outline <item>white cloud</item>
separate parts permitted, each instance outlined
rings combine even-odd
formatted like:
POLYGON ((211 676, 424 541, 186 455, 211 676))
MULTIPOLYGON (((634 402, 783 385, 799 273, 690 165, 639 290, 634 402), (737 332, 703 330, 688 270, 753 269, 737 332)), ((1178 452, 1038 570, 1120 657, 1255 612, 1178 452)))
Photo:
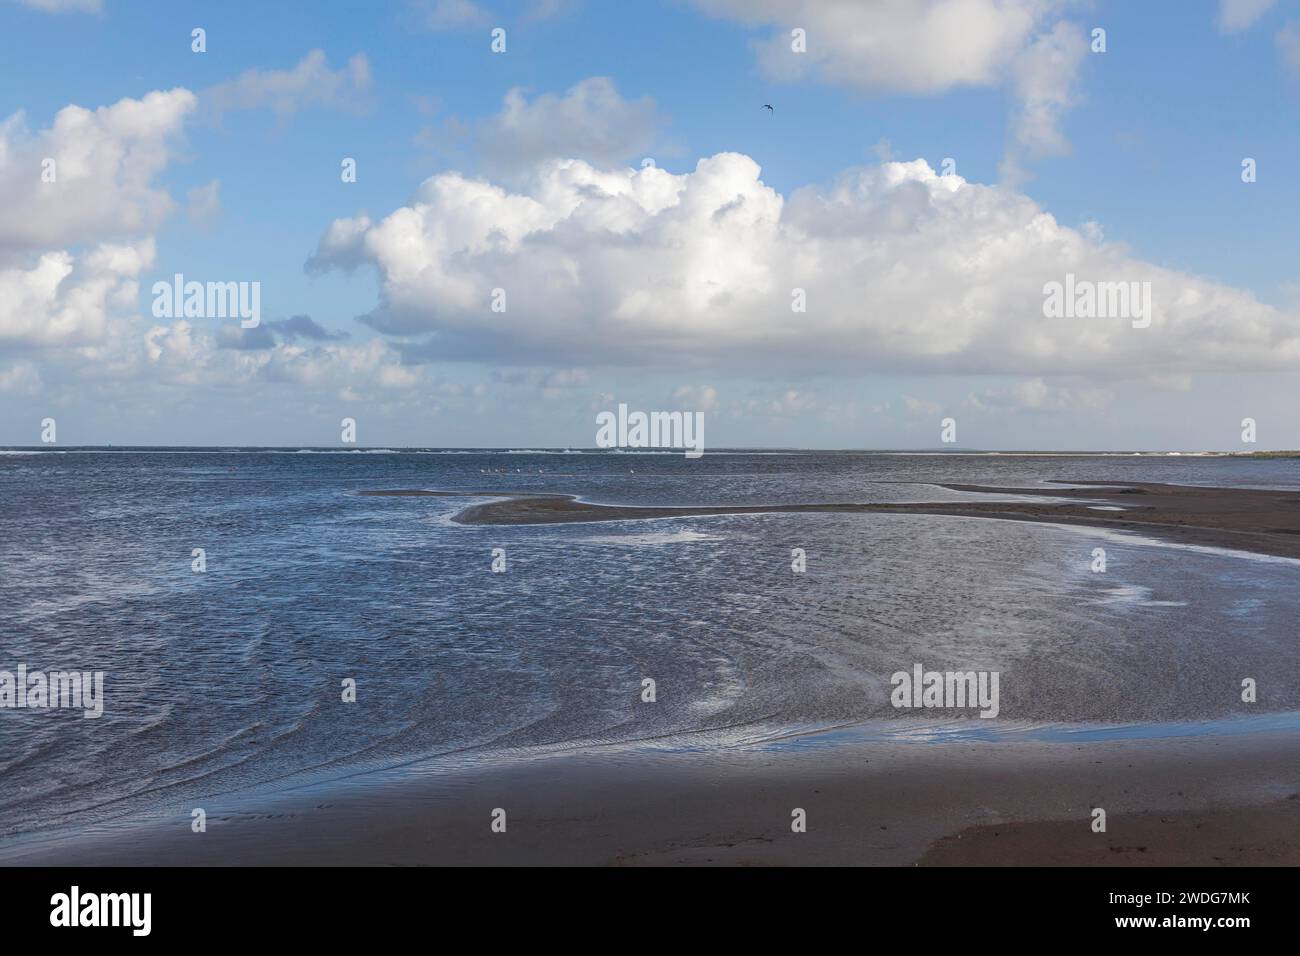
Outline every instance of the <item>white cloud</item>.
POLYGON ((477 126, 476 145, 490 171, 505 171, 531 167, 544 158, 578 157, 602 166, 644 154, 653 142, 661 122, 654 100, 647 96, 637 100, 625 100, 608 77, 591 77, 576 84, 561 96, 549 92, 529 100, 521 87, 507 91, 501 113, 477 126))
POLYGON ((1003 168, 1014 178, 1020 176, 1020 160, 1062 153, 1067 149, 1059 122, 1076 100, 1074 89, 1087 44, 1080 26, 1053 19, 1064 9, 1076 5, 1070 0, 874 0, 869 4, 854 0, 695 0, 696 5, 712 15, 734 19, 753 27, 771 27, 772 35, 757 44, 759 62, 770 77, 787 80, 809 77, 872 93, 940 94, 961 87, 992 87, 1010 83, 1020 100, 1012 124, 1012 145, 1003 168), (806 52, 792 50, 792 29, 806 31, 806 52))
POLYGON ((1276 42, 1280 56, 1285 67, 1294 74, 1300 74, 1300 19, 1286 23, 1276 36, 1276 42))
POLYGON ((81 12, 100 13, 103 9, 103 0, 17 0, 22 4, 27 7, 45 12, 59 13, 68 12, 81 12))
POLYGON ((493 379, 508 385, 536 388, 544 398, 555 399, 573 390, 587 386, 590 381, 590 375, 587 370, 580 368, 563 368, 555 369, 533 368, 510 368, 506 369, 495 369, 492 373, 493 379))
POLYGON ((685 385, 679 387, 672 392, 672 401, 680 404, 685 410, 712 413, 718 408, 718 394, 714 387, 707 385, 698 386, 694 385, 685 385))
POLYGON ((876 92, 938 93, 962 86, 985 86, 1000 83, 1010 62, 1029 41, 1038 21, 1061 4, 1056 0, 881 0, 865 4, 856 0, 696 0, 698 6, 711 15, 735 19, 749 26, 771 26, 774 34, 759 46, 760 63, 775 78, 792 78, 811 73, 833 83, 876 92), (806 30, 807 52, 793 52, 791 29, 806 30))
POLYGON ((1079 69, 1089 51, 1089 43, 1080 27, 1061 21, 1050 31, 1039 36, 1016 61, 1013 68, 1014 84, 1019 100, 1019 107, 1012 124, 1013 148, 1009 150, 1003 166, 1004 179, 1014 184, 1020 175, 1019 155, 1031 158, 1069 153, 1069 146, 1060 127, 1062 117, 1075 103, 1077 96, 1075 90, 1079 69))
POLYGON ((487 10, 470 0, 413 0, 411 5, 421 19, 424 26, 433 30, 452 30, 484 25, 490 21, 491 17, 487 10))
POLYGON ((3 374, 4 390, 28 393, 44 386, 44 371, 55 381, 131 380, 139 365, 139 276, 155 262, 154 231, 175 207, 173 199, 153 181, 173 159, 173 146, 197 100, 187 89, 173 89, 91 110, 71 105, 58 112, 50 128, 30 134, 20 112, 0 125, 0 242, 0 350, 38 351, 42 368, 25 360, 3 374))
POLYGON ((1185 374, 1177 374, 1161 375, 1157 374, 1149 376, 1146 380, 1152 387, 1163 391, 1184 392, 1190 391, 1193 383, 1192 376, 1185 374))
POLYGON ((0 345, 43 347, 82 345, 100 341, 105 337, 111 314, 134 308, 138 293, 137 275, 154 261, 154 243, 151 239, 125 245, 103 244, 78 258, 66 251, 45 252, 30 268, 0 268, 0 345))
POLYGON ((1219 9, 1217 24, 1220 31, 1224 33, 1231 33, 1243 31, 1252 25, 1275 5, 1276 0, 1219 0, 1219 9))
MULTIPOLYGON (((408 5, 424 28, 436 31, 447 31, 483 27, 493 23, 493 13, 482 5, 471 0, 408 0, 408 5)), ((529 0, 521 15, 524 20, 533 21, 545 20, 568 15, 578 7, 577 0, 529 0)))
POLYGON ((798 415, 817 407, 817 399, 814 394, 796 389, 786 389, 775 398, 750 400, 746 406, 747 412, 775 417, 798 415))
POLYGON ((334 70, 329 67, 325 53, 319 49, 312 49, 290 70, 249 69, 232 80, 211 87, 201 93, 205 106, 217 116, 230 111, 269 108, 282 119, 308 107, 330 107, 360 113, 370 106, 367 95, 373 83, 369 61, 363 52, 353 55, 344 66, 334 70))
POLYGON ((167 92, 151 92, 139 100, 125 99, 94 111, 71 105, 59 111, 51 127, 34 134, 28 133, 21 111, 0 124, 0 239, 0 255, 48 249, 52 247, 151 232, 175 206, 166 192, 154 186, 154 178, 172 159, 171 146, 196 101, 192 93, 181 88, 167 92), (53 170, 53 182, 42 181, 47 167, 53 170))
POLYGON ((123 367, 156 381, 194 386, 225 387, 242 384, 287 384, 308 392, 327 394, 347 390, 361 399, 419 387, 427 377, 424 369, 402 365, 399 353, 378 338, 354 346, 325 343, 303 345, 295 341, 281 341, 266 349, 236 350, 221 347, 219 326, 180 320, 167 324, 158 324, 143 330, 140 339, 143 347, 139 355, 129 354, 123 367))
POLYGON ((533 20, 543 20, 566 16, 578 8, 578 0, 531 0, 525 15, 526 19, 533 20))
POLYGON ((414 387, 421 379, 421 369, 401 366, 398 353, 379 339, 374 339, 356 346, 330 345, 306 347, 282 344, 268 354, 260 373, 264 378, 292 382, 299 385, 321 387, 347 386, 389 390, 414 387))
POLYGON ((205 185, 189 190, 186 195, 187 199, 187 215, 192 223, 202 228, 211 226, 220 217, 220 202, 219 198, 220 180, 213 180, 205 185))
POLYGON ((903 403, 906 410, 910 413, 919 415, 932 416, 939 414, 942 407, 937 403, 928 400, 915 398, 906 394, 903 398, 903 403))
POLYGON ((38 370, 30 361, 19 361, 6 368, 0 368, 0 393, 14 394, 31 396, 39 393, 42 387, 42 380, 38 370))
POLYGON ((337 220, 326 230, 308 269, 376 267, 380 281, 380 304, 365 320, 380 331, 403 335, 434 333, 439 356, 593 364, 613 361, 650 367, 723 361, 732 367, 1042 374, 1087 371, 1110 375, 1292 366, 1300 357, 1300 317, 1259 302, 1252 294, 1150 264, 1062 224, 1018 192, 938 175, 922 160, 850 170, 829 187, 805 187, 784 198, 761 181, 753 159, 726 152, 700 161, 693 172, 677 175, 656 168, 601 171, 577 160, 545 163, 525 193, 448 172, 424 181, 412 202, 385 217, 337 220), (1069 273, 1093 282, 1151 281, 1155 309, 1150 328, 1136 329, 1125 319, 1046 319, 1043 286, 1069 273), (806 290, 807 313, 791 314, 792 289, 806 290), (507 290, 507 312, 491 311, 492 289, 507 290))
POLYGON ((1076 411, 1080 409, 1100 409, 1109 404, 1115 398, 1110 390, 1102 388, 1077 388, 1050 385, 1041 378, 1031 378, 1008 388, 991 388, 978 393, 972 393, 967 400, 968 405, 981 409, 1003 409, 1040 412, 1047 411, 1076 411))
MULTIPOLYGON (((347 392, 384 401, 419 388, 427 379, 427 370, 402 364, 401 354, 380 339, 347 346, 304 315, 263 324, 270 342, 263 348, 230 348, 225 334, 232 328, 215 321, 181 321, 155 325, 141 313, 139 279, 155 262, 154 230, 177 204, 153 181, 172 158, 171 142, 196 104, 194 94, 180 89, 119 102, 93 111, 71 106, 59 111, 51 128, 31 135, 19 113, 0 125, 0 290, 0 350, 37 353, 0 368, 0 393, 92 395, 150 414, 156 411, 157 387, 229 388, 238 384, 280 383, 305 394, 347 392), (47 155, 55 160, 53 182, 40 182, 47 155)), ((218 211, 218 180, 188 192, 188 211, 204 222, 218 211)))

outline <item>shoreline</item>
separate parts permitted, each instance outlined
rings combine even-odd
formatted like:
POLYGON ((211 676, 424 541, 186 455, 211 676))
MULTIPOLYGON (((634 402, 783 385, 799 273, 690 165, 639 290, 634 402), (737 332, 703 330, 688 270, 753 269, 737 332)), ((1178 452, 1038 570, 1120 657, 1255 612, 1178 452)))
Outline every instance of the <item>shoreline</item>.
POLYGON ((309 785, 241 800, 211 800, 206 833, 192 834, 188 805, 141 823, 113 822, 91 832, 34 834, 0 843, 1 865, 1069 865, 1300 865, 1300 737, 1289 731, 1267 731, 1230 738, 1208 736, 1080 742, 828 742, 826 746, 800 747, 777 742, 712 749, 585 749, 450 771, 309 785), (806 810, 807 833, 791 832, 792 809, 806 810), (1107 810, 1107 832, 1092 832, 1092 809, 1107 810), (507 810, 507 832, 491 832, 492 812, 507 810))
POLYGON ((358 495, 381 497, 492 497, 492 501, 467 507, 451 517, 457 524, 528 525, 753 514, 910 514, 984 518, 1081 526, 1122 531, 1144 531, 1180 543, 1300 560, 1300 491, 1228 488, 1125 482, 1063 482, 1061 489, 996 487, 960 484, 937 484, 948 490, 974 494, 1080 500, 1085 503, 1002 501, 871 503, 827 503, 719 506, 646 506, 601 504, 582 501, 573 495, 536 493, 406 490, 361 490, 358 495))

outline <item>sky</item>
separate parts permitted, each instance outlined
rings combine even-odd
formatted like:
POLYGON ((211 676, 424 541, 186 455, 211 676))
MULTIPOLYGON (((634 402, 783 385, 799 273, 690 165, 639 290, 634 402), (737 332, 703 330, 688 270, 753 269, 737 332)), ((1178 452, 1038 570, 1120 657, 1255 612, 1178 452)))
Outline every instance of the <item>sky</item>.
POLYGON ((339 445, 344 417, 364 447, 593 447, 602 410, 703 412, 709 447, 1238 450, 1300 448, 1300 244, 1294 223, 1300 199, 1300 3, 1295 0, 655 0, 377 0, 371 3, 142 3, 125 0, 0 0, 0 445, 37 445, 50 418, 60 445, 339 445), (1150 283, 1149 315, 1049 314, 1047 288, 1070 284, 1150 283), (259 324, 159 295, 176 277, 258 292, 259 324), (941 444, 943 420, 955 422, 955 444, 941 444))

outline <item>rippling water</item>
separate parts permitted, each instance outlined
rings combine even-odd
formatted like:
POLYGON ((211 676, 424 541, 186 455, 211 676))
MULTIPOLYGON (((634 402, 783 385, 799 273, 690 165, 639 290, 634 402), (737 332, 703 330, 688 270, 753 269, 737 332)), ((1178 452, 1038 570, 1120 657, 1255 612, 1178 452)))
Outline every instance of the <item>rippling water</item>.
POLYGON ((459 526, 449 518, 473 499, 358 497, 360 488, 570 491, 604 503, 689 504, 934 500, 967 497, 926 482, 1033 485, 1047 479, 1167 481, 1215 485, 1300 488, 1295 462, 1212 458, 1054 457, 712 452, 692 462, 677 454, 175 450, 0 453, 0 669, 105 671, 105 715, 88 721, 76 711, 0 711, 0 834, 97 819, 316 776, 538 748, 640 740, 709 742, 756 739, 880 718, 927 720, 888 706, 889 674, 918 662, 929 668, 1001 671, 1001 719, 1042 723, 1164 721, 1300 710, 1299 563, 1176 546, 1114 533, 994 520, 908 515, 752 515, 526 527, 459 526), (1259 703, 1240 703, 1241 677, 1259 680, 1259 703), (1090 551, 1100 545, 1109 555, 1106 574, 1090 573, 1090 551), (807 551, 807 573, 791 572, 791 548, 807 551), (507 573, 491 573, 492 549, 506 549, 507 573), (357 703, 341 702, 343 679, 357 680, 357 703), (656 680, 657 702, 640 702, 644 677, 656 680), (206 550, 207 573, 191 571, 193 548, 206 550))

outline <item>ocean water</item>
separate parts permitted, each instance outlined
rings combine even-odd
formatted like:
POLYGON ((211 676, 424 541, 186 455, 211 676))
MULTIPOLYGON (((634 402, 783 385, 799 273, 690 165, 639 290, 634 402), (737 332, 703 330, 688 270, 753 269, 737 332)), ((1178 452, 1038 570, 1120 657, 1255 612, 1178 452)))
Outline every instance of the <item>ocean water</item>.
POLYGON ((1093 457, 711 452, 694 462, 676 454, 493 452, 413 450, 68 449, 0 452, 0 669, 104 671, 104 716, 86 720, 78 710, 0 710, 0 837, 201 805, 205 799, 396 768, 424 772, 469 761, 607 744, 712 747, 879 721, 923 731, 954 716, 891 708, 889 675, 903 669, 999 671, 1000 718, 980 725, 1054 729, 1264 718, 1300 711, 1300 562, 1171 545, 1145 536, 997 520, 910 515, 751 515, 518 527, 463 526, 450 518, 476 498, 359 497, 362 488, 567 492, 608 503, 697 504, 944 500, 969 497, 928 483, 1035 486, 1047 480, 1163 481, 1224 486, 1300 488, 1294 461, 1182 457, 1093 457), (1258 680, 1258 703, 1240 701, 1241 679, 1258 680), (1089 570, 1094 547, 1107 549, 1107 573, 1089 570), (807 572, 791 572, 791 549, 805 549, 807 572), (194 548, 206 551, 206 573, 190 569, 194 548), (357 702, 342 702, 343 680, 356 680, 357 702), (643 679, 655 680, 656 702, 641 702, 643 679), (496 548, 506 551, 506 573, 490 570, 496 548))

